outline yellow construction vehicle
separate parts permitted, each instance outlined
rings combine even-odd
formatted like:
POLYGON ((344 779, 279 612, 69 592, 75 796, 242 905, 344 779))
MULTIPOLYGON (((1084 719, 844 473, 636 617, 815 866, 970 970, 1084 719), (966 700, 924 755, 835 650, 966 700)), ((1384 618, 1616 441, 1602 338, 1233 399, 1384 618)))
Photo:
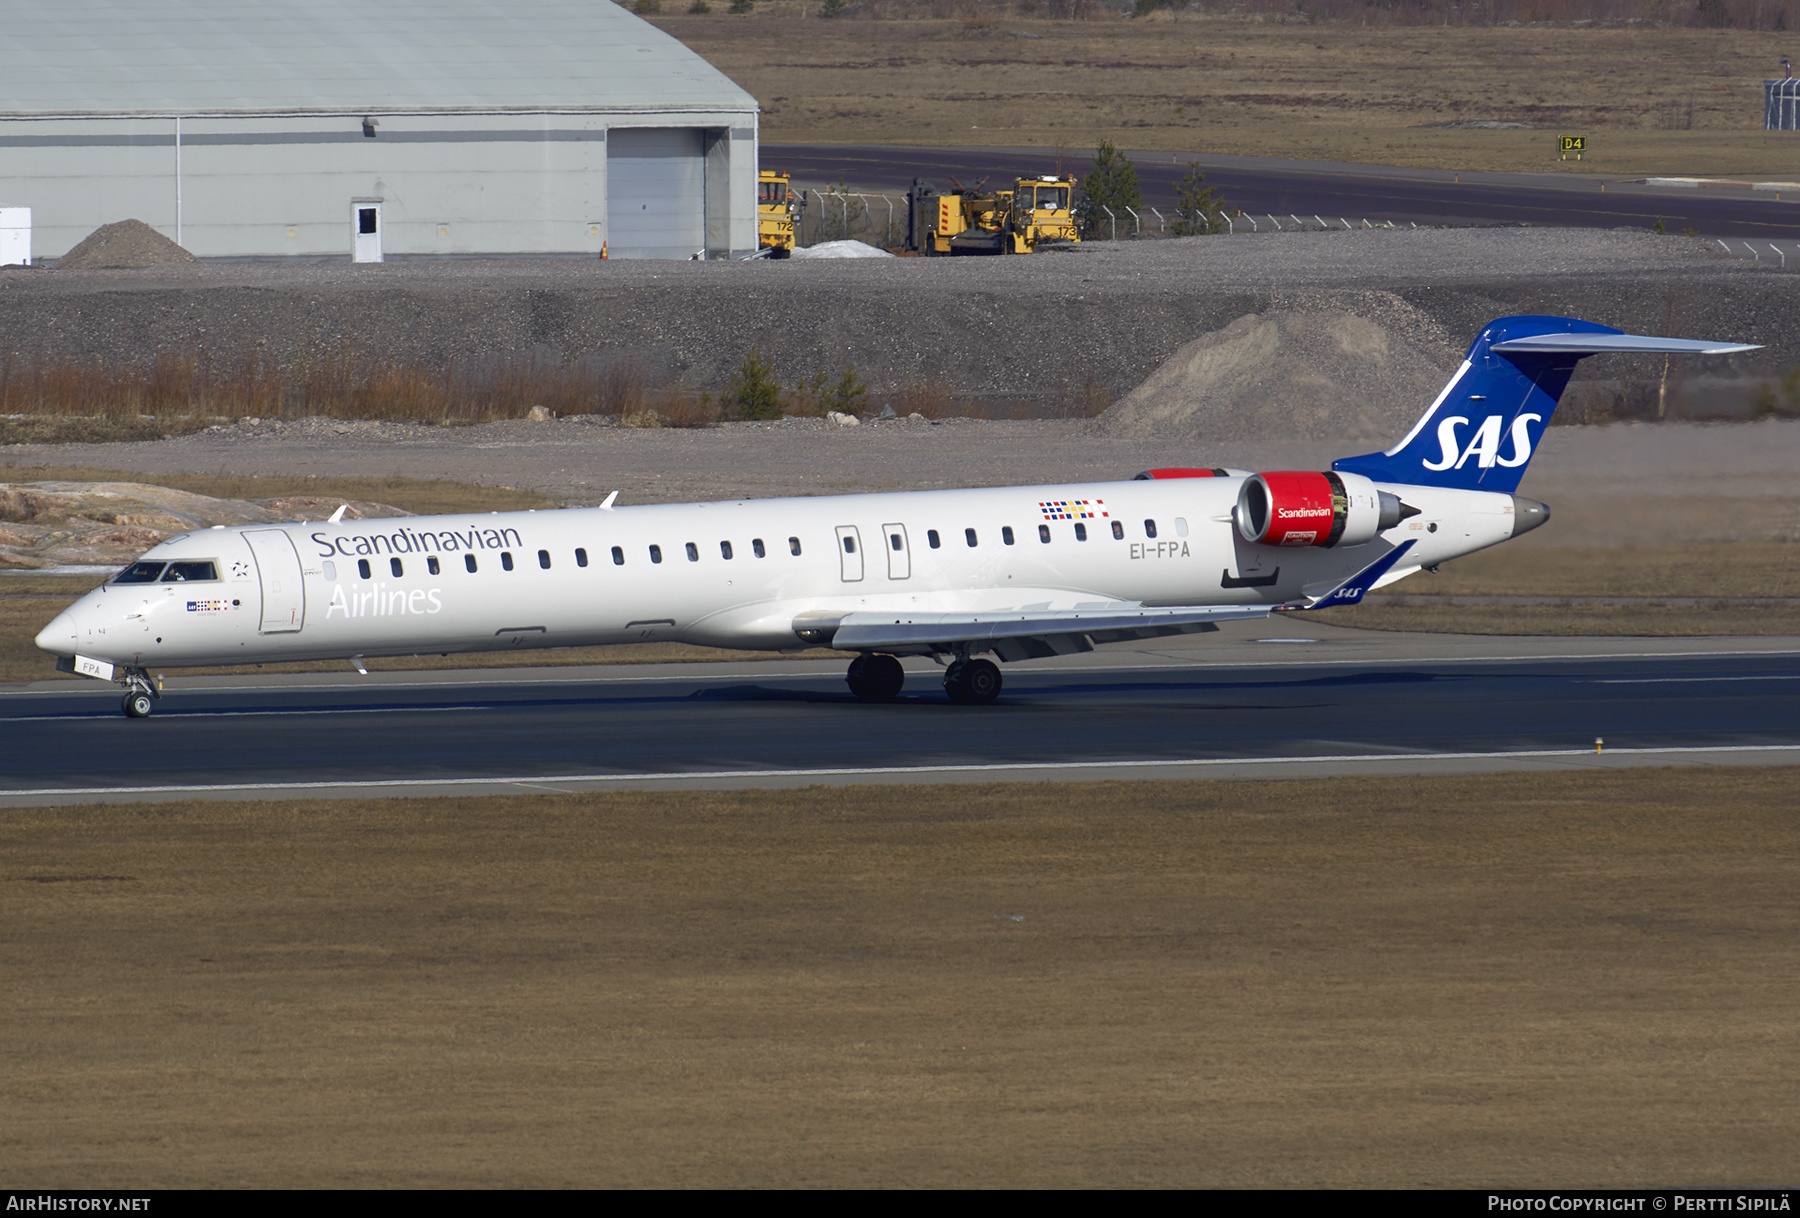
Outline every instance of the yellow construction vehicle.
POLYGON ((757 215, 758 223, 759 249, 768 249, 770 258, 787 258, 795 246, 795 219, 797 211, 796 201, 789 188, 790 177, 787 172, 759 171, 757 215))
POLYGON ((907 248, 927 256, 1030 253, 1046 242, 1075 242, 1079 240, 1073 215, 1074 177, 1039 177, 1015 178, 1011 190, 984 191, 985 179, 968 188, 953 178, 954 192, 939 193, 923 179, 915 179, 909 195, 909 226, 907 248))

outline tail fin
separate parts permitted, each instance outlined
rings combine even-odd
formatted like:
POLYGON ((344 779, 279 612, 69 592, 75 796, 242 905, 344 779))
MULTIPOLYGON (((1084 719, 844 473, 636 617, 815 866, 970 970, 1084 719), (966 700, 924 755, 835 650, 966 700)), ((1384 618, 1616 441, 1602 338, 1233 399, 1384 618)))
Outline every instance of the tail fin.
POLYGON ((1477 337, 1458 371, 1409 434, 1391 450, 1335 460, 1333 470, 1361 474, 1376 481, 1514 493, 1579 359, 1602 353, 1720 354, 1757 349, 1753 346, 1629 335, 1615 329, 1576 319, 1546 316, 1513 316, 1492 321, 1477 337))

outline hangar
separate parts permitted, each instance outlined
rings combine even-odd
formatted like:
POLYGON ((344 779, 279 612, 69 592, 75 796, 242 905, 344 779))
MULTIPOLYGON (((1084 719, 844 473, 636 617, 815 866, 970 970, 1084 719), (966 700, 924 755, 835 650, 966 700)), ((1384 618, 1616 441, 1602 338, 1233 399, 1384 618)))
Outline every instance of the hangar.
POLYGON ((154 5, 121 5, 115 0, 62 0, 17 8, 8 19, 9 61, 0 95, 0 207, 31 209, 33 259, 55 259, 103 223, 139 218, 205 259, 385 259, 512 255, 599 255, 670 258, 743 256, 755 252, 758 109, 755 99, 681 43, 608 0, 315 0, 290 6, 230 0, 166 0, 154 5))

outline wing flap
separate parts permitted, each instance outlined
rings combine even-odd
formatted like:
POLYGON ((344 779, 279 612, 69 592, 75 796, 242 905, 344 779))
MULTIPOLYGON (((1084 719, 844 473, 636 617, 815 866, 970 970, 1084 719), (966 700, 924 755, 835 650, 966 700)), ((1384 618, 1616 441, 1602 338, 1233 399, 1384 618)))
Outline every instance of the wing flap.
POLYGON ((1011 641, 1040 640, 1048 655, 1089 650, 1093 643, 1206 631, 1221 621, 1260 618, 1269 614, 1269 606, 1188 606, 1184 607, 1087 610, 912 614, 853 612, 840 619, 830 642, 835 649, 868 651, 906 649, 926 650, 966 643, 1002 644, 1011 641))

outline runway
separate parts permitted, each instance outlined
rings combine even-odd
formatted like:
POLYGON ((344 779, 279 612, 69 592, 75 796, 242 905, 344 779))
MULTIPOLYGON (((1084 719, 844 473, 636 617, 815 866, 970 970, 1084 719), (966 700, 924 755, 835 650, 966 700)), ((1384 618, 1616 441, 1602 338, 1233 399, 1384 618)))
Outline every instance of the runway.
POLYGON ((1204 641, 1008 667, 1001 702, 986 708, 949 705, 929 664, 909 662, 909 686, 895 704, 859 704, 847 693, 838 664, 814 660, 595 669, 188 678, 174 681, 153 718, 131 722, 118 713, 116 691, 95 681, 0 691, 0 805, 154 798, 461 794, 619 788, 702 788, 853 783, 1437 773, 1655 764, 1789 764, 1800 761, 1800 648, 1791 640, 1525 640, 1383 635, 1282 622, 1207 649, 1204 641))
MULTIPOLYGON (((1187 161, 1197 161, 1228 207, 1248 213, 1262 231, 1302 222, 1316 227, 1315 213, 1329 224, 1391 221, 1398 224, 1513 225, 1652 228, 1660 218, 1670 234, 1690 229, 1705 237, 1800 239, 1800 194, 1726 189, 1659 188, 1585 173, 1537 174, 1476 173, 1257 157, 1133 152, 1145 204, 1170 215, 1175 204, 1174 183, 1187 172, 1187 161)), ((952 175, 969 185, 991 174, 995 180, 1056 171, 1050 150, 1011 148, 941 148, 765 144, 760 151, 763 167, 791 171, 796 185, 816 188, 844 182, 849 189, 904 194, 915 176, 948 190, 952 175)), ((1088 154, 1083 149, 1060 169, 1079 178, 1087 169, 1088 154)))

